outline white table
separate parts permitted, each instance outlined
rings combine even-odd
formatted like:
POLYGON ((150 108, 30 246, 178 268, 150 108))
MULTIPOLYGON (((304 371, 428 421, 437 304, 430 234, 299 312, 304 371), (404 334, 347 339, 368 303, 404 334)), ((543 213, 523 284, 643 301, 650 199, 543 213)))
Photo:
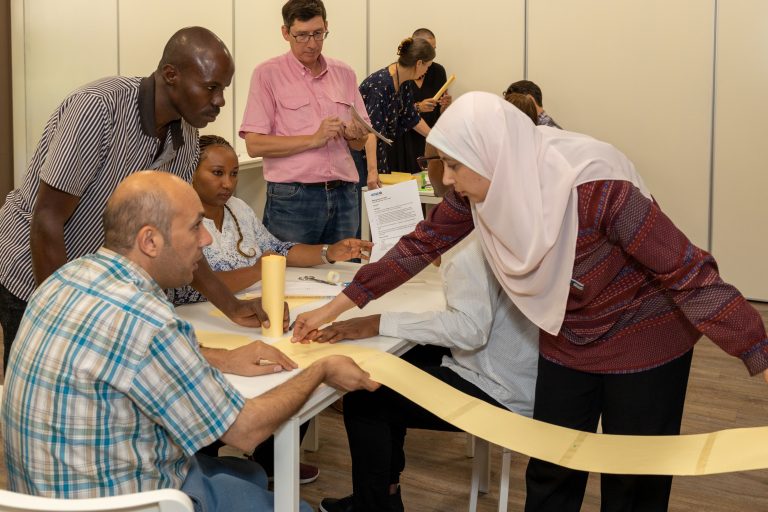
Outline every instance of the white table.
MULTIPOLYGON (((299 426, 312 418, 342 395, 330 386, 321 385, 309 398, 298 414, 292 417, 275 431, 274 487, 276 511, 299 511, 299 465, 300 449, 299 426)), ((410 281, 377 301, 373 301, 362 311, 356 308, 343 314, 340 319, 379 313, 389 310, 419 312, 444 309, 445 303, 438 274, 431 266, 410 281)), ((214 307, 209 302, 182 306, 176 308, 181 317, 191 322, 196 329, 210 331, 248 335, 261 340, 260 330, 241 327, 224 318, 210 314, 214 307)), ((246 377, 226 375, 232 384, 247 398, 258 396, 296 375, 296 371, 257 377, 246 377)), ((324 278, 330 268, 340 273, 342 281, 350 281, 360 265, 347 263, 310 268, 287 268, 287 279, 292 280, 302 275, 312 275, 324 278)), ((380 336, 353 342, 399 355, 410 347, 410 343, 400 339, 380 336)), ((291 312, 291 323, 300 312, 313 309, 320 304, 309 304, 291 312)))

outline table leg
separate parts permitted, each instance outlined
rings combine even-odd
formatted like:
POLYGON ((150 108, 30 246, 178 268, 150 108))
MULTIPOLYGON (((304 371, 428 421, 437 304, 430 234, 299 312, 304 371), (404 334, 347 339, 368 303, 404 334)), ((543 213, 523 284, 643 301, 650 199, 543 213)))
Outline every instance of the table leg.
POLYGON ((300 455, 299 432, 299 418, 295 416, 288 420, 276 430, 274 436, 275 444, 274 477, 275 511, 298 512, 300 496, 299 491, 299 463, 300 455))

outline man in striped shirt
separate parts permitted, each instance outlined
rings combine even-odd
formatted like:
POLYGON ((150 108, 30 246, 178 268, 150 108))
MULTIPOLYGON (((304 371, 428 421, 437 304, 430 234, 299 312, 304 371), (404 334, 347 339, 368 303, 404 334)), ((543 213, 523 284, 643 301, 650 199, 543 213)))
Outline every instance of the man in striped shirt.
MULTIPOLYGON (((155 169, 170 172, 190 182, 198 157, 198 130, 214 120, 225 103, 223 93, 234 73, 234 63, 226 46, 215 34, 201 27, 190 27, 178 31, 167 43, 157 70, 147 78, 110 77, 92 82, 69 95, 49 119, 37 148, 29 164, 23 185, 9 194, 0 212, 0 323, 3 329, 6 361, 27 301, 35 287, 66 262, 97 250, 104 243, 100 219, 108 198, 120 181, 138 169, 155 169)), ((258 303, 242 303, 236 300, 213 275, 206 263, 202 261, 194 285, 237 322, 253 325, 260 324, 254 314, 266 318, 258 303)))
POLYGON ((272 495, 266 489, 266 473, 252 461, 195 455, 199 449, 218 439, 243 450, 251 450, 298 410, 321 381, 345 391, 378 388, 350 358, 335 356, 322 359, 265 395, 246 400, 208 360, 216 359, 231 373, 246 375, 296 369, 296 364, 272 346, 257 342, 233 351, 200 349, 191 324, 179 318, 162 290, 188 284, 211 238, 202 224, 203 208, 194 190, 180 179, 167 173, 150 171, 135 173, 120 184, 108 202, 104 215, 105 247, 61 267, 32 294, 11 353, 2 408, 2 426, 9 486, 16 492, 62 498, 82 498, 115 495, 164 488, 179 488, 191 496, 201 511, 272 510, 272 495), (259 365, 264 358, 274 364, 259 365))

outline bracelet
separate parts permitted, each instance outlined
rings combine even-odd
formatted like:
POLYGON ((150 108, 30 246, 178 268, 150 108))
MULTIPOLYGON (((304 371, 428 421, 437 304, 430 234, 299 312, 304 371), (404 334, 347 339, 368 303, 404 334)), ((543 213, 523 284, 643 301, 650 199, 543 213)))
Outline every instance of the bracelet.
POLYGON ((327 254, 329 248, 329 244, 324 244, 321 249, 320 255, 322 263, 325 264, 334 264, 335 262, 328 259, 327 254))
POLYGON ((414 105, 414 107, 417 112, 417 113, 421 113, 421 109, 419 105, 419 102, 416 102, 414 105))

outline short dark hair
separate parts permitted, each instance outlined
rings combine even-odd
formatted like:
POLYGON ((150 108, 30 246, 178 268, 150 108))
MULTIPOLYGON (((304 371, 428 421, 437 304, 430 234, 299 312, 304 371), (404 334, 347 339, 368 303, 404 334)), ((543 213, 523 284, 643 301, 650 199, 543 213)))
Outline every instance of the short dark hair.
POLYGON ((533 82, 528 80, 520 80, 509 85, 504 95, 511 93, 527 94, 532 96, 539 107, 543 107, 543 100, 541 88, 533 82))
POLYGON ((538 124, 538 116, 536 106, 530 96, 518 93, 507 93, 503 96, 505 100, 512 104, 525 114, 526 116, 530 118, 534 125, 538 124))
POLYGON ((322 0, 289 0, 282 8, 282 14, 284 25, 289 29, 295 20, 308 21, 317 16, 321 16, 323 21, 326 22, 326 10, 322 0))
POLYGON ((422 60, 424 62, 428 62, 434 59, 436 54, 435 50, 429 42, 425 39, 408 37, 401 42, 397 49, 398 63, 402 66, 409 68, 415 66, 418 60, 422 60))
POLYGON ((415 30, 412 35, 413 38, 429 38, 436 39, 435 35, 430 29, 421 27, 415 30))
POLYGON ((161 70, 165 65, 171 65, 179 69, 192 65, 197 65, 200 53, 223 52, 231 59, 229 51, 221 39, 207 28, 196 26, 181 28, 171 36, 164 47, 163 53, 157 69, 161 70))

